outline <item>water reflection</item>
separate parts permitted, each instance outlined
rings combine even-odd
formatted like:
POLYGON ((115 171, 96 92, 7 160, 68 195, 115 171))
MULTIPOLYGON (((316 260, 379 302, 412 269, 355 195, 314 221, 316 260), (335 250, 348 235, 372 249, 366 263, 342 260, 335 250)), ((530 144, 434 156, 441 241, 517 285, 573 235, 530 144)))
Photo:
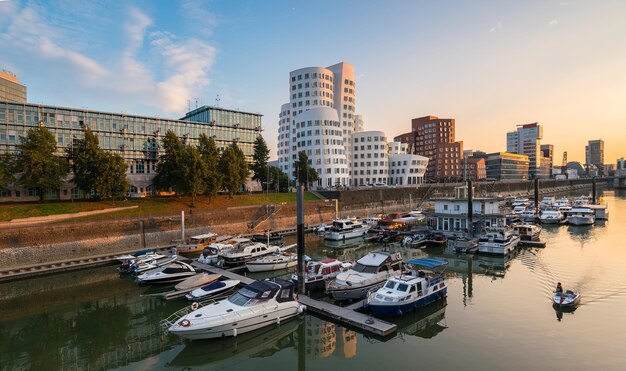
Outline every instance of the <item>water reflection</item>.
POLYGON ((278 326, 271 326, 234 337, 223 339, 217 339, 194 341, 187 342, 181 352, 176 355, 170 362, 166 363, 166 367, 188 367, 202 365, 209 365, 233 357, 262 358, 271 356, 283 349, 292 348, 297 348, 297 328, 305 323, 300 319, 294 319, 278 326))
POLYGON ((408 313, 398 319, 392 320, 398 327, 399 337, 403 338, 404 335, 416 336, 425 339, 429 339, 433 338, 448 328, 445 322, 445 312, 447 305, 447 298, 444 299, 419 309, 412 313, 408 313))
POLYGON ((343 248, 356 247, 364 244, 365 242, 364 238, 360 237, 356 238, 355 238, 340 240, 326 240, 324 241, 324 245, 325 247, 334 248, 343 248))

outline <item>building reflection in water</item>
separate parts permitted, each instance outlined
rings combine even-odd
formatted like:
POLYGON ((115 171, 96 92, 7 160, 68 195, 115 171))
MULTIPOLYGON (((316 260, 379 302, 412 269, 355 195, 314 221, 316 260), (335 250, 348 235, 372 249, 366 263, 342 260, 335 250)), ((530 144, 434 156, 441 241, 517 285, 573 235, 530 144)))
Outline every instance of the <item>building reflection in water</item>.
POLYGON ((402 337, 406 335, 429 339, 433 338, 443 331, 447 328, 445 321, 445 310, 447 306, 447 299, 444 298, 423 308, 421 308, 412 313, 408 313, 392 321, 398 325, 398 337, 402 337))
POLYGON ((357 355, 357 335, 355 331, 344 328, 333 323, 313 316, 308 316, 306 320, 306 355, 314 357, 325 358, 332 355, 342 358, 351 358, 357 355))

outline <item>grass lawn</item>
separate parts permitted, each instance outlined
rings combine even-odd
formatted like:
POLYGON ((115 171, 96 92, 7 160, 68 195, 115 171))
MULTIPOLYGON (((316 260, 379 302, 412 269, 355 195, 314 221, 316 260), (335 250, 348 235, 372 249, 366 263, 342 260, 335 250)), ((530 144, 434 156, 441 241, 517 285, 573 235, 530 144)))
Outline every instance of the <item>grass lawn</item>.
MULTIPOLYGON (((7 221, 22 218, 73 213, 119 207, 138 206, 138 208, 91 216, 96 219, 130 217, 144 217, 152 215, 174 214, 184 210, 190 210, 198 211, 224 208, 229 207, 284 203, 291 204, 296 202, 296 193, 285 193, 271 194, 256 194, 236 195, 231 199, 221 195, 212 199, 210 203, 207 197, 197 197, 194 210, 190 208, 191 198, 187 197, 153 197, 142 199, 129 199, 125 201, 103 201, 93 202, 85 201, 65 202, 27 203, 0 204, 0 221, 7 221)), ((313 201, 319 199, 313 194, 306 191, 304 197, 305 201, 313 201)))

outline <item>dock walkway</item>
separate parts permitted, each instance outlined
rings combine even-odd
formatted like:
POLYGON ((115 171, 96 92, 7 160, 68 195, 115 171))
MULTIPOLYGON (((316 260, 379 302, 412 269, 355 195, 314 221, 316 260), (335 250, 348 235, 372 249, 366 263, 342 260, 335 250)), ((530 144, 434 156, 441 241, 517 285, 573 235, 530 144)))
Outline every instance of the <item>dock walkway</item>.
POLYGON ((340 307, 326 302, 313 299, 307 296, 300 296, 299 302, 307 306, 307 310, 317 313, 330 318, 378 335, 384 337, 391 335, 397 331, 397 325, 357 312, 347 307, 340 307))
POLYGON ((232 270, 227 270, 219 268, 214 266, 201 263, 197 261, 195 261, 190 264, 195 268, 198 268, 205 271, 212 273, 219 274, 230 279, 237 280, 246 285, 256 281, 256 280, 236 273, 232 270))

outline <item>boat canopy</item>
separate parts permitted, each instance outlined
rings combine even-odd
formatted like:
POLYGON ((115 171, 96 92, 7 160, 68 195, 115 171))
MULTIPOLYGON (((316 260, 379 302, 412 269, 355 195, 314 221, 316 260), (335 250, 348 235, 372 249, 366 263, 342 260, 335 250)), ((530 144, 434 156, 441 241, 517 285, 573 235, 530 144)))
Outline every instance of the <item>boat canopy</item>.
POLYGON ((407 261, 407 264, 421 266, 429 268, 433 268, 447 265, 448 264, 447 260, 438 259, 434 258, 418 258, 420 259, 415 259, 407 261))
POLYGON ((190 239, 199 240, 205 239, 207 238, 211 238, 217 236, 217 234, 215 233, 210 232, 210 233, 203 234, 194 236, 191 236, 190 239))

